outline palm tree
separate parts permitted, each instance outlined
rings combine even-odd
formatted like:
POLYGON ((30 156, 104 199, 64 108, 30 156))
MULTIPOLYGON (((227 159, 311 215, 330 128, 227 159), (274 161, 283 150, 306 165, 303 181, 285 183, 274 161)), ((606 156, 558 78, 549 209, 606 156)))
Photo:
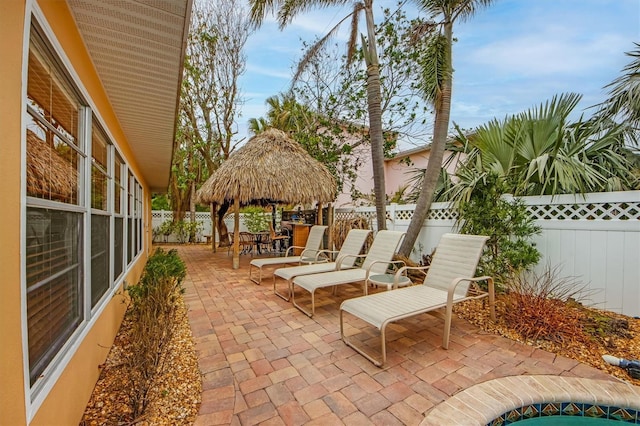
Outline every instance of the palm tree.
POLYGON ((367 90, 369 126, 376 206, 377 225, 379 230, 386 229, 386 201, 384 175, 384 163, 381 98, 379 65, 376 42, 373 9, 373 0, 354 1, 346 0, 250 0, 252 22, 257 26, 261 24, 266 14, 272 11, 277 11, 278 22, 282 30, 296 15, 314 8, 338 5, 352 4, 352 11, 335 26, 323 37, 310 47, 299 64, 296 73, 293 78, 294 82, 299 78, 312 58, 331 38, 336 32, 342 23, 349 19, 352 21, 347 54, 348 60, 352 59, 356 50, 358 34, 358 25, 360 14, 364 12, 367 32, 367 37, 362 37, 363 48, 367 72, 367 90))
POLYGON ((631 173, 630 157, 624 143, 625 126, 608 123, 605 127, 603 122, 596 119, 585 120, 581 118, 572 123, 567 119, 582 98, 576 94, 563 94, 537 107, 503 120, 494 119, 480 127, 468 137, 460 133, 458 139, 463 143, 460 151, 464 153, 466 158, 456 173, 456 184, 448 191, 453 201, 468 201, 477 184, 481 185, 490 175, 500 179, 506 191, 516 196, 541 195, 627 190, 632 187, 634 178, 631 173))
POLYGON ((253 118, 249 120, 249 128, 255 134, 260 133, 268 128, 275 128, 291 134, 305 130, 310 130, 315 121, 313 112, 307 107, 299 103, 292 94, 282 94, 267 98, 266 103, 268 107, 266 118, 261 118, 257 119, 253 118))
MULTIPOLYGON (((628 124, 632 132, 636 132, 640 127, 640 44, 634 42, 635 50, 626 54, 634 59, 622 70, 623 74, 605 87, 605 89, 609 89, 609 98, 598 106, 600 107, 599 114, 600 117, 607 120, 617 120, 628 124)), ((630 140, 637 145, 637 137, 630 140)))
POLYGON ((428 213, 441 171, 442 161, 447 140, 451 106, 453 72, 452 61, 453 26, 456 21, 469 19, 482 7, 489 6, 494 0, 415 0, 421 8, 434 18, 440 18, 439 22, 430 22, 416 29, 416 37, 429 36, 429 47, 430 55, 424 58, 423 73, 423 88, 426 98, 433 104, 435 112, 434 132, 430 156, 421 191, 416 204, 416 208, 405 237, 398 252, 405 256, 409 256, 428 213))

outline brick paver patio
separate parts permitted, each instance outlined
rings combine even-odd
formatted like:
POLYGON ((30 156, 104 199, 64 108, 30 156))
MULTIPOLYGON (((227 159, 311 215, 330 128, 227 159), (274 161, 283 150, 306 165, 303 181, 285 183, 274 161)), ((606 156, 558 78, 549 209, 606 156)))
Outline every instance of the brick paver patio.
MULTIPOLYGON (((179 246, 179 252, 188 267, 185 298, 189 308, 189 318, 195 341, 203 383, 202 403, 196 425, 228 424, 237 425, 314 425, 418 425, 431 409, 451 396, 475 384, 505 376, 546 374, 616 380, 605 373, 584 364, 494 335, 487 334, 463 320, 453 319, 449 350, 441 349, 443 320, 428 314, 402 321, 388 327, 388 361, 384 368, 376 367, 341 341, 339 330, 339 307, 341 300, 361 294, 361 285, 343 286, 334 297, 328 290, 316 294, 316 316, 309 318, 273 293, 271 274, 268 270, 261 286, 254 285, 248 278, 249 255, 241 256, 240 270, 233 270, 231 257, 225 250, 213 254, 208 246, 179 246)), ((378 332, 351 318, 347 332, 375 347, 379 344, 378 332)))

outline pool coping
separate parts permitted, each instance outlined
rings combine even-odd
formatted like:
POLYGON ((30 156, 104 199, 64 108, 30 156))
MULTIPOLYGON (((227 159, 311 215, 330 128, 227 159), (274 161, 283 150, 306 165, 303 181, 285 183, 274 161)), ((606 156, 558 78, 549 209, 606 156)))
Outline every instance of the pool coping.
POLYGON ((640 411, 640 387, 622 382, 547 375, 532 375, 530 376, 513 376, 494 379, 473 386, 460 392, 433 408, 421 423, 421 426, 454 425, 486 425, 507 411, 528 405, 549 402, 571 402, 621 407, 640 411))

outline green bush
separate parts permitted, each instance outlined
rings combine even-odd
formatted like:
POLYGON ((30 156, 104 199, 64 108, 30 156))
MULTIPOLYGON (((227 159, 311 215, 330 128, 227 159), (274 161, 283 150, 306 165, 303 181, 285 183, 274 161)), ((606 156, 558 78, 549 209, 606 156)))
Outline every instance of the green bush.
POLYGON ((179 243, 184 243, 188 241, 195 241, 195 237, 197 233, 201 228, 201 224, 198 222, 185 221, 181 220, 174 223, 174 231, 176 234, 179 243))
POLYGON ((161 370, 166 346, 172 337, 174 328, 177 323, 177 313, 179 305, 179 299, 184 290, 181 283, 186 275, 186 266, 175 250, 166 251, 158 249, 147 261, 138 285, 127 287, 131 302, 128 312, 131 328, 130 354, 125 359, 124 364, 128 371, 127 391, 134 420, 143 415, 148 403, 148 395, 157 372, 161 370))
POLYGON ((157 236, 162 235, 164 238, 164 242, 167 242, 169 235, 173 234, 174 228, 174 223, 170 220, 166 220, 159 226, 153 229, 153 237, 154 241, 157 236))
POLYGON ((458 220, 461 225, 460 232, 466 234, 486 235, 490 237, 487 243, 487 248, 479 264, 479 272, 484 275, 493 276, 498 286, 513 280, 522 271, 527 270, 538 263, 541 255, 531 240, 532 236, 540 233, 540 228, 536 226, 532 217, 527 213, 525 205, 519 200, 508 201, 502 196, 505 186, 502 180, 495 176, 489 175, 477 183, 468 201, 458 203, 458 220))
POLYGON ((261 232, 269 230, 269 222, 271 219, 270 215, 264 213, 264 209, 257 207, 247 207, 244 211, 244 221, 247 228, 250 232, 254 233, 261 232))

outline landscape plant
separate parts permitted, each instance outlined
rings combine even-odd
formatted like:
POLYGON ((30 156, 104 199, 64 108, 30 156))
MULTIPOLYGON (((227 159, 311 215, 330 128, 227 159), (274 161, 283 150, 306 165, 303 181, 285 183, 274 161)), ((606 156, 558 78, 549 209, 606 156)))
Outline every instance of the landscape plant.
POLYGON ((153 385, 154 379, 162 368, 167 344, 171 339, 174 328, 179 321, 177 314, 180 297, 184 290, 181 284, 186 275, 186 266, 175 250, 166 251, 158 249, 148 259, 141 277, 137 285, 127 287, 127 292, 130 298, 130 305, 126 314, 130 320, 131 334, 128 350, 128 356, 124 357, 123 367, 126 372, 124 376, 126 383, 122 388, 127 393, 133 421, 143 415, 148 404, 149 393, 153 385))
POLYGON ((244 209, 243 214, 244 222, 248 230, 253 233, 268 231, 269 227, 270 216, 265 214, 263 209, 259 207, 248 207, 244 209))
MULTIPOLYGON (((168 241, 168 237, 173 233, 174 229, 174 222, 171 220, 165 220, 162 224, 158 226, 153 229, 153 233, 154 237, 157 235, 162 235, 165 243, 168 241)), ((155 237, 154 240, 155 242, 155 237)))
POLYGON ((479 263, 479 274, 493 276, 498 288, 511 281, 522 272, 536 265, 541 257, 531 238, 540 232, 540 228, 534 223, 534 219, 528 213, 524 204, 519 199, 508 199, 503 196, 505 185, 504 181, 493 174, 488 174, 477 182, 468 200, 460 201, 457 205, 458 221, 461 233, 468 234, 485 235, 489 237, 484 254, 479 263))

